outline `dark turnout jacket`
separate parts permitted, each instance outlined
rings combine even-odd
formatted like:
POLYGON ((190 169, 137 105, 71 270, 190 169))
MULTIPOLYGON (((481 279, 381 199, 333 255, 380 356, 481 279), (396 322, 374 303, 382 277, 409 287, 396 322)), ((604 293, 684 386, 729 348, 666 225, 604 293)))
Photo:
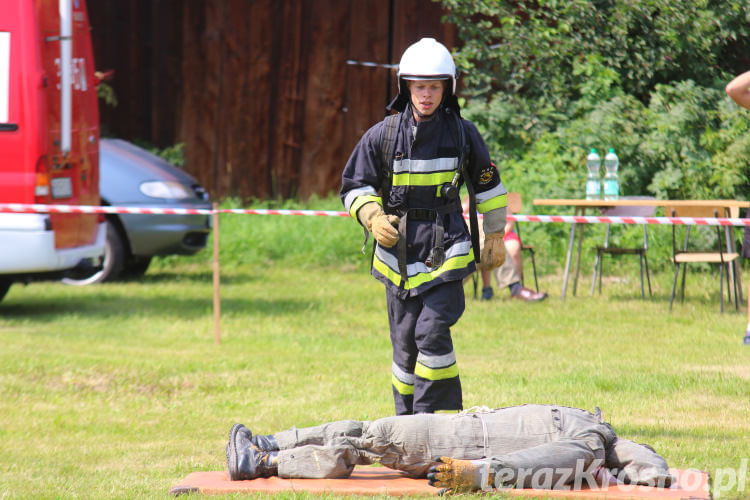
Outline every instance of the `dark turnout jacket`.
MULTIPOLYGON (((400 114, 394 148, 391 186, 386 194, 381 190, 388 167, 384 165, 382 149, 385 122, 377 123, 365 133, 354 149, 344 169, 340 196, 346 209, 356 220, 358 211, 365 203, 374 201, 382 205, 385 213, 408 217, 406 228, 406 281, 399 267, 397 247, 387 248, 376 245, 372 269, 373 276, 395 292, 400 289, 402 295, 416 295, 440 283, 463 279, 475 270, 470 236, 459 205, 451 205, 441 196, 440 187, 453 180, 458 167, 460 137, 455 112, 441 107, 430 121, 415 122, 410 106, 400 114), (437 217, 442 222, 444 261, 437 267, 430 266, 430 253, 436 245, 437 217)), ((495 167, 490 160, 487 147, 473 123, 467 120, 461 119, 469 152, 464 161, 464 175, 469 176, 476 191, 477 210, 481 213, 507 206, 506 190, 495 167)))

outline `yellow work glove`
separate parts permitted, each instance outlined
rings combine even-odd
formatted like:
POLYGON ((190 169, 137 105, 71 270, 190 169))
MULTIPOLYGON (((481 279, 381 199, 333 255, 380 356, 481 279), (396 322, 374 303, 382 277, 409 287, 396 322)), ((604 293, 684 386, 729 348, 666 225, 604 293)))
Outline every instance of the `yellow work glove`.
POLYGON ((378 243, 385 248, 391 248, 396 244, 399 238, 398 230, 393 226, 400 222, 400 217, 393 215, 386 215, 377 203, 370 202, 363 205, 358 212, 358 217, 361 223, 371 232, 378 243))
POLYGON ((380 214, 377 215, 371 220, 370 229, 378 244, 386 248, 391 248, 399 241, 399 235, 398 231, 394 225, 398 225, 400 218, 394 215, 387 215, 381 211, 380 214))
POLYGON ((439 488, 445 488, 440 492, 443 494, 458 494, 487 489, 491 488, 494 479, 489 472, 487 462, 476 460, 460 460, 447 457, 441 457, 438 461, 438 465, 433 465, 429 470, 427 476, 429 485, 439 488))
POLYGON ((501 266, 505 262, 506 252, 504 242, 504 231, 493 233, 485 234, 484 245, 481 252, 480 259, 480 265, 482 269, 491 270, 501 266))

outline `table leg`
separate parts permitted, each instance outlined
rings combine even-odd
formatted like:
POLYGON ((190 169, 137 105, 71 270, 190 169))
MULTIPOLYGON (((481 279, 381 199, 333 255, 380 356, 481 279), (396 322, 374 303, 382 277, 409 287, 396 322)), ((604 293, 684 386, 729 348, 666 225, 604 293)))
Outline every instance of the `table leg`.
POLYGON ((575 275, 573 285, 573 291, 572 293, 574 297, 577 292, 577 284, 579 276, 580 270, 581 251, 582 245, 583 235, 585 224, 581 224, 578 229, 578 234, 577 255, 575 275))
POLYGON ((564 301, 566 297, 568 277, 569 277, 570 263, 574 241, 576 228, 577 224, 572 222, 570 232, 569 243, 566 258, 563 281, 562 288, 562 300, 564 301))

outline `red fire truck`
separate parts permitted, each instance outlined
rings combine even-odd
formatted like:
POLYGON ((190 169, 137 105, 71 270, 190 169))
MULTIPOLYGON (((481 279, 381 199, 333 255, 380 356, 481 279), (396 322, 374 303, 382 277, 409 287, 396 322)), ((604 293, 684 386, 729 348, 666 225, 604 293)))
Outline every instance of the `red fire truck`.
MULTIPOLYGON (((15 203, 99 205, 99 124, 93 55, 85 0, 1 0, 0 5, 0 203, 15 203)), ((84 259, 99 259, 103 253, 106 237, 104 219, 98 215, 30 213, 24 214, 0 213, 0 300, 13 282, 60 277, 61 272, 74 267, 84 259)))

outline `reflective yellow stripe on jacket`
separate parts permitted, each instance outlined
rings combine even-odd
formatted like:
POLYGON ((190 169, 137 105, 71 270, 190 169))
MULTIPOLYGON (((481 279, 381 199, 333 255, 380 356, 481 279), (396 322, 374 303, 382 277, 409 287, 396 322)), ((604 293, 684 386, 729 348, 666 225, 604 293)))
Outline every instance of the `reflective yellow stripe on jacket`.
POLYGON ((395 160, 393 166, 393 175, 392 186, 436 186, 451 182, 455 174, 457 167, 458 158, 437 158, 429 160, 415 160, 407 159, 395 160))
POLYGON ((499 184, 490 190, 476 193, 477 211, 480 213, 485 213, 491 210, 507 206, 507 192, 502 183, 499 184))
POLYGON ((344 205, 346 209, 355 220, 357 219, 357 213, 364 204, 370 202, 375 202, 382 206, 382 198, 379 196, 374 188, 370 186, 365 186, 357 189, 353 189, 347 193, 344 199, 344 205))
MULTIPOLYGON (((467 241, 454 244, 446 252, 446 258, 443 264, 438 268, 433 270, 421 262, 412 263, 407 265, 407 281, 404 285, 404 289, 410 289, 415 288, 434 279, 443 273, 452 270, 465 268, 472 262, 474 258, 471 252, 471 243, 467 241)), ((391 281, 398 286, 401 281, 397 258, 378 245, 375 251, 375 257, 373 261, 373 267, 391 281)))

